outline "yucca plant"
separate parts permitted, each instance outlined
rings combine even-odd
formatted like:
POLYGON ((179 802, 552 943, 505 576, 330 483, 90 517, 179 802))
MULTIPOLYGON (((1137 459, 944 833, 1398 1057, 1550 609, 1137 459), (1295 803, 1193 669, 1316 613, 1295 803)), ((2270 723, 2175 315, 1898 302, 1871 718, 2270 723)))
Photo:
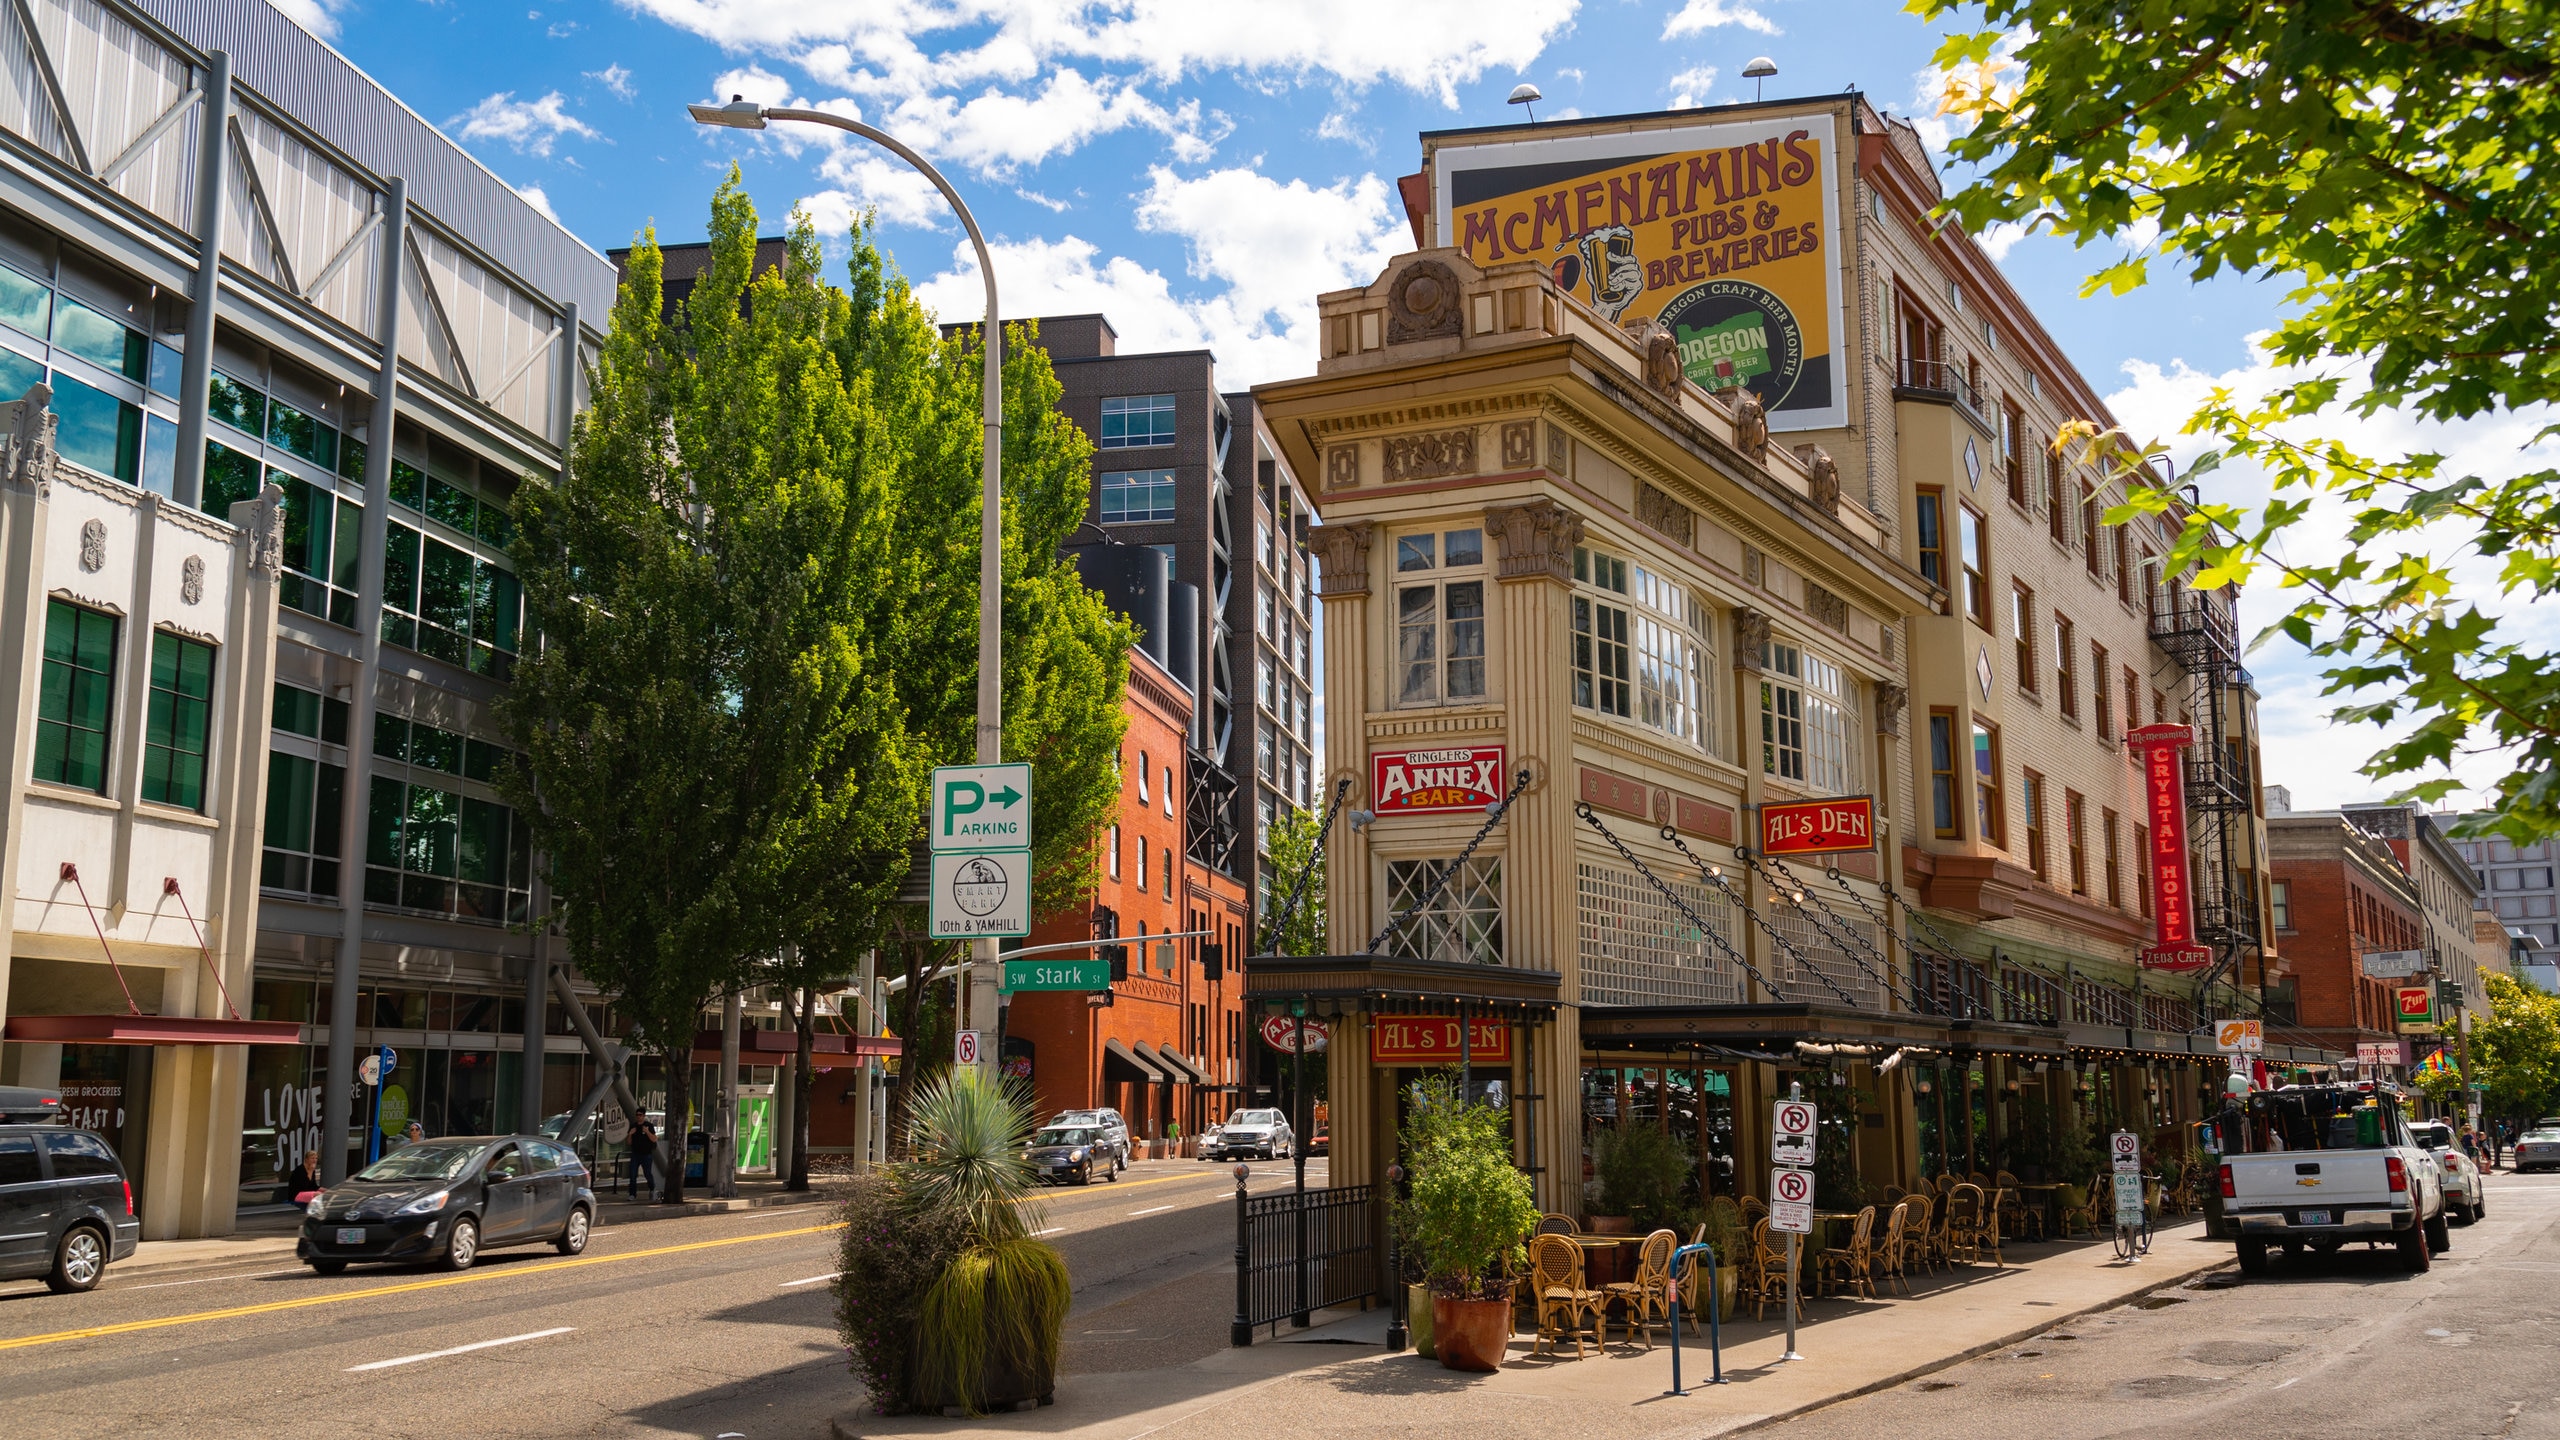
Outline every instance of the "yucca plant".
POLYGON ((1025 1150, 1035 1126, 1032 1099, 1025 1085, 990 1080, 973 1071, 954 1071, 923 1088, 911 1111, 912 1158, 898 1167, 901 1190, 920 1216, 957 1228, 962 1246, 922 1297, 913 1338, 912 1399, 920 1408, 955 1408, 974 1416, 988 1408, 1052 1392, 1070 1294, 1069 1276, 1057 1250, 1034 1237, 1042 1222, 1025 1150))

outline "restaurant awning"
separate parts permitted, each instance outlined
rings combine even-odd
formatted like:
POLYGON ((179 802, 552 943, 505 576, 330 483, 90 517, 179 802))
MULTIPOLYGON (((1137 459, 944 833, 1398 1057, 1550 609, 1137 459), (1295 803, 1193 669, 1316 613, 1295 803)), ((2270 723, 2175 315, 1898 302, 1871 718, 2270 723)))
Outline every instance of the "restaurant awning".
POLYGON ((1143 1040, 1132 1045, 1133 1052, 1142 1063, 1152 1065, 1167 1084, 1192 1084, 1190 1076, 1172 1055, 1143 1040))
POLYGON ((287 1045, 303 1043, 300 1022, 131 1014, 11 1016, 0 1036, 11 1042, 148 1046, 171 1045, 287 1045))
POLYGON ((1164 1083, 1164 1073, 1153 1063, 1134 1054, 1128 1045, 1115 1036, 1106 1040, 1104 1048, 1104 1070, 1106 1079, 1134 1080, 1146 1084, 1164 1083), (1126 1073, 1114 1074, 1115 1066, 1126 1073))
POLYGON ((1188 1056, 1170 1048, 1158 1047, 1155 1053, 1157 1059, 1172 1072, 1176 1083, 1200 1086, 1214 1083, 1188 1056))

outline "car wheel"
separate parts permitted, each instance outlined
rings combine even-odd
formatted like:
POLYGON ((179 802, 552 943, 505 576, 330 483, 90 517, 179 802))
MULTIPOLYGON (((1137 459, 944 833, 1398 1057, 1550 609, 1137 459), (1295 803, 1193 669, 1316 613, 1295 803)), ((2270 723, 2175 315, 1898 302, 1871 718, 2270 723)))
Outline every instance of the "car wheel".
POLYGON ((1089 1161, 1077 1173, 1076 1182, 1080 1187, 1092 1184, 1092 1168, 1089 1161))
POLYGON ((57 1246, 52 1267, 45 1277, 45 1283, 54 1293, 79 1293, 94 1289, 108 1264, 104 1238, 97 1230, 85 1224, 68 1229, 57 1246))
POLYGON ((2429 1254, 2442 1254, 2450 1249, 2450 1226, 2447 1216, 2440 1210, 2437 1215, 2425 1223, 2424 1232, 2426 1247, 2429 1254))
POLYGON ((478 1253, 480 1237, 476 1219, 468 1215, 455 1220, 449 1233, 448 1246, 439 1262, 442 1269, 459 1272, 470 1269, 478 1253))
POLYGON ((591 1218, 585 1206, 575 1206, 572 1211, 556 1244, 557 1251, 562 1255, 573 1256, 580 1254, 586 1247, 591 1231, 591 1218))
POLYGON ((2426 1237, 2420 1230, 2414 1228, 2400 1234, 2395 1243, 2403 1269, 2410 1273, 2425 1273, 2431 1268, 2431 1257, 2426 1237))
POLYGON ((333 1276, 343 1273, 347 1267, 347 1262, 340 1260, 310 1259, 305 1260, 311 1270, 322 1276, 333 1276))
POLYGON ((2238 1261, 2241 1272, 2251 1276, 2264 1276, 2268 1271, 2267 1243, 2261 1240, 2244 1240, 2237 1242, 2238 1261))

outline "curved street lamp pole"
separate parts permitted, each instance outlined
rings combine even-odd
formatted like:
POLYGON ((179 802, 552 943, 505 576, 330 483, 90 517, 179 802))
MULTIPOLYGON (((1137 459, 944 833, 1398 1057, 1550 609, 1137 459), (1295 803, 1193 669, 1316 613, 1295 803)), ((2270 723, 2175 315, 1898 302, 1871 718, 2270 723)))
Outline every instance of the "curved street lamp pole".
MULTIPOLYGON (((690 105, 689 112, 696 123, 761 131, 772 121, 806 122, 847 131, 887 149, 929 179, 957 215, 975 252, 985 289, 982 398, 982 516, 980 558, 979 667, 976 703, 976 762, 1000 764, 1002 753, 1001 659, 1001 338, 997 286, 989 250, 974 217, 953 186, 933 165, 897 139, 865 123, 826 111, 762 107, 735 95, 726 106, 690 105)), ((973 941, 968 1006, 971 1027, 991 1031, 995 1019, 998 953, 994 939, 973 941)), ((992 1072, 998 1062, 982 1051, 980 1066, 992 1072)))

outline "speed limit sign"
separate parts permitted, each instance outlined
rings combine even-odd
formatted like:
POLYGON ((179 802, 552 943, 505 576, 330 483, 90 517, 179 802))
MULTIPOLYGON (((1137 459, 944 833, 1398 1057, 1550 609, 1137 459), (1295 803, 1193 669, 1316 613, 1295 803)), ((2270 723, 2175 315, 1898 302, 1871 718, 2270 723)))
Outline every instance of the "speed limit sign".
POLYGON ((2111 1135, 2111 1153, 2114 1170, 2121 1172, 2139 1171, 2140 1153, 2139 1139, 2134 1133, 2118 1131, 2111 1135))
POLYGON ((1813 1215, 1813 1181, 1809 1171, 1781 1167, 1773 1170, 1771 1186, 1770 1228, 1775 1231, 1802 1234, 1811 1232, 1813 1215))

